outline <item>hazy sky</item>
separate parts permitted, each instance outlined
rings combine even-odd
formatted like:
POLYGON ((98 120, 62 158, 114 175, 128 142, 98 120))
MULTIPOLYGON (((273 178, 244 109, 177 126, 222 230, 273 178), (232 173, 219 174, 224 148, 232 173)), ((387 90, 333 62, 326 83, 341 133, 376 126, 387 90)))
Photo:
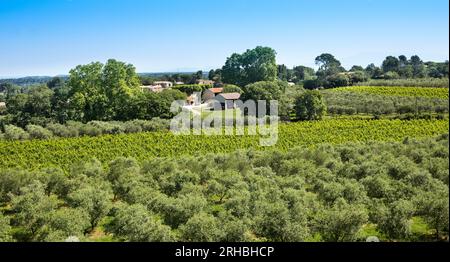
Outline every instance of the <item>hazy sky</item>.
POLYGON ((417 54, 424 60, 445 61, 449 56, 449 0, 38 0, 0 0, 0 76, 48 75, 67 74, 69 70, 77 65, 97 61, 105 62, 109 58, 114 58, 134 64, 139 72, 188 71, 221 67, 229 55, 260 45, 273 47, 278 53, 277 62, 291 66, 299 64, 313 66, 315 57, 324 52, 333 53, 347 68, 357 63, 365 66, 372 61, 379 65, 386 55, 417 54))

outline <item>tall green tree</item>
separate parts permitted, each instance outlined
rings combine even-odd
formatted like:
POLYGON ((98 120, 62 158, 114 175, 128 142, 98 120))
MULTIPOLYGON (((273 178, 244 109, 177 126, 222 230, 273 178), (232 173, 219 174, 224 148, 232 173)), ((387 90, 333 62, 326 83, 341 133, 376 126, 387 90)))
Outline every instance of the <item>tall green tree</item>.
POLYGON ((277 68, 277 75, 279 80, 284 81, 288 81, 288 67, 287 69, 286 65, 282 64, 283 65, 278 65, 277 68))
POLYGON ((128 103, 139 91, 140 80, 135 71, 135 69, 132 65, 111 59, 104 65, 98 62, 85 65, 81 65, 70 71, 68 86, 70 87, 69 102, 69 107, 72 113, 71 119, 83 121, 100 120, 123 120, 126 111, 129 105, 128 103))
POLYGON ((319 68, 317 72, 317 76, 322 79, 323 79, 329 76, 342 72, 346 71, 345 70, 341 65, 340 61, 336 59, 333 55, 328 53, 324 53, 317 57, 316 56, 315 62, 318 67, 319 65, 319 68))
POLYGON ((411 57, 410 62, 411 65, 413 70, 413 77, 418 78, 422 78, 426 76, 426 68, 423 62, 420 58, 419 56, 415 55, 411 57))
POLYGON ((297 66, 293 68, 293 72, 296 82, 302 81, 305 80, 310 80, 314 78, 315 74, 315 70, 312 68, 304 66, 297 66))
POLYGON ((222 79, 224 83, 233 84, 240 86, 243 86, 260 81, 275 81, 277 76, 276 53, 272 48, 259 46, 254 49, 248 50, 242 54, 232 54, 227 60, 222 69, 222 79))
POLYGON ((383 72, 386 73, 391 71, 396 72, 398 72, 400 64, 400 63, 399 59, 393 56, 389 56, 383 61, 382 66, 383 72))

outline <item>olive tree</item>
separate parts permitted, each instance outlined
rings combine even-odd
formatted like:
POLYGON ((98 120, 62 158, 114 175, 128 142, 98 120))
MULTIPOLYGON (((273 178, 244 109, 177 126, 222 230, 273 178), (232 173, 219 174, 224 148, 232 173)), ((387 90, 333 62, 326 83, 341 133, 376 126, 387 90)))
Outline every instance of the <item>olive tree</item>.
POLYGON ((197 214, 192 217, 183 225, 180 228, 182 239, 186 241, 197 242, 215 242, 220 241, 223 235, 223 232, 218 222, 217 218, 207 213, 202 212, 197 214))
POLYGON ((392 239, 401 239, 405 238, 410 235, 411 231, 411 220, 415 210, 414 206, 411 201, 405 200, 398 200, 390 203, 386 206, 382 206, 377 210, 376 221, 377 219, 378 228, 384 233, 392 239))
POLYGON ((44 186, 40 181, 33 181, 31 184, 20 189, 20 194, 11 196, 11 204, 14 214, 14 223, 22 227, 26 230, 26 238, 29 240, 37 240, 45 225, 47 225, 49 221, 51 212, 53 212, 57 207, 58 202, 54 195, 49 196, 45 193, 44 186))
POLYGON ((139 204, 131 205, 124 204, 124 205, 114 212, 113 219, 107 229, 116 236, 126 241, 135 242, 167 242, 176 240, 176 237, 169 226, 162 224, 161 220, 147 210, 144 206, 139 204))
POLYGON ((343 198, 337 200, 332 207, 321 212, 317 220, 317 228, 321 235, 324 241, 337 242, 343 242, 352 241, 356 239, 359 231, 364 224, 368 222, 368 216, 367 211, 364 206, 359 204, 357 205, 348 204, 343 198))
POLYGON ((89 185, 88 184, 69 194, 68 198, 70 203, 72 207, 82 209, 89 215, 90 230, 93 230, 98 224, 101 219, 107 215, 111 208, 112 200, 113 195, 110 188, 105 186, 101 183, 89 185))

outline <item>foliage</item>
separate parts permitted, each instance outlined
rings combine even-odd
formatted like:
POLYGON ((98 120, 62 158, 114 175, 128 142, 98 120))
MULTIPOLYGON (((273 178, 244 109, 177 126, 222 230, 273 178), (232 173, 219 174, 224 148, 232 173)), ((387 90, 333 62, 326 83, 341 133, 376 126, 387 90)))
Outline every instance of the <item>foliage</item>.
POLYGON ((0 242, 11 242, 13 239, 10 233, 11 229, 9 218, 4 216, 0 211, 0 242))
POLYGON ((242 54, 232 54, 227 60, 225 64, 222 68, 222 79, 224 83, 237 85, 238 86, 245 86, 249 84, 261 81, 275 81, 277 76, 276 53, 272 48, 259 46, 254 49, 248 50, 242 54))
POLYGON ((110 232, 113 233, 115 237, 119 238, 124 241, 135 242, 166 242, 175 240, 174 234, 169 226, 165 225, 154 215, 149 212, 145 206, 138 204, 132 205, 124 204, 114 211, 114 217, 106 229, 110 232))
POLYGON ((26 129, 32 139, 48 139, 52 137, 53 135, 54 134, 50 131, 40 126, 34 125, 27 125, 26 129))
POLYGON ((133 96, 135 96, 139 90, 140 81, 132 65, 111 59, 104 65, 98 62, 87 65, 80 65, 70 71, 70 75, 67 84, 70 88, 70 92, 69 97, 71 113, 74 120, 90 121, 91 120, 120 120, 127 115, 127 104, 133 96))
MULTIPOLYGON (((231 152, 238 149, 249 148, 269 150, 274 148, 263 147, 259 144, 261 136, 248 135, 240 136, 236 135, 232 136, 223 135, 215 136, 199 135, 181 136, 166 132, 153 132, 149 133, 109 135, 98 137, 82 137, 52 140, 12 141, 0 141, 0 169, 15 167, 35 169, 39 167, 50 167, 57 166, 66 169, 76 161, 86 161, 94 156, 102 162, 109 162, 120 156, 133 157, 140 161, 151 158, 158 157, 202 154, 211 152, 218 153, 231 152)), ((416 138, 433 136, 448 132, 448 120, 349 120, 337 119, 332 120, 309 122, 299 122, 279 125, 279 138, 275 148, 286 150, 294 146, 313 146, 319 143, 327 142, 335 144, 339 144, 351 141, 402 141, 405 137, 416 138)))
POLYGON ((301 120, 321 120, 326 113, 326 106, 323 100, 323 98, 320 92, 308 90, 296 98, 295 105, 295 109, 297 118, 301 120))
POLYGON ((207 85, 193 84, 191 85, 177 85, 173 87, 173 89, 178 90, 189 95, 193 94, 195 92, 202 92, 208 89, 214 87, 211 85, 207 85))
POLYGON ((367 223, 368 219, 368 215, 364 205, 352 205, 347 203, 345 199, 339 198, 334 204, 331 209, 327 209, 323 212, 321 212, 317 222, 317 226, 323 240, 329 242, 345 242, 354 241, 357 237, 359 231, 363 225, 367 223))
POLYGON ((282 93, 287 87, 286 83, 281 81, 269 82, 271 81, 265 81, 263 82, 258 82, 245 86, 243 90, 244 91, 243 100, 252 100, 254 101, 263 100, 268 102, 272 100, 278 100, 281 96, 282 93))
POLYGON ((424 78, 422 79, 403 79, 389 80, 375 79, 377 80, 372 79, 365 82, 360 82, 355 85, 362 86, 391 86, 398 87, 396 86, 405 87, 424 87, 449 88, 449 78, 424 78))
POLYGON ((11 196, 11 203, 12 209, 15 214, 13 223, 24 228, 26 233, 26 239, 31 240, 38 240, 42 235, 44 230, 43 226, 49 221, 51 213, 57 208, 57 199, 53 196, 49 196, 45 193, 43 184, 38 181, 33 181, 32 183, 20 189, 20 194, 11 196))
POLYGON ((197 242, 216 242, 220 241, 223 233, 221 228, 217 220, 214 216, 201 212, 201 213, 197 214, 192 217, 180 228, 182 239, 186 241, 197 242))
POLYGON ((386 87, 380 86, 352 86, 354 87, 349 87, 334 89, 336 91, 345 91, 366 93, 373 94, 392 96, 401 96, 424 97, 437 98, 444 99, 448 99, 449 95, 449 90, 445 88, 431 88, 409 87, 396 87, 390 86, 386 87))
MULTIPOLYGON (((448 113, 449 104, 447 99, 435 98, 426 96, 422 97, 417 96, 413 96, 415 88, 408 88, 405 90, 392 90, 388 88, 383 88, 380 90, 374 87, 368 89, 363 87, 361 91, 357 91, 359 87, 350 87, 348 88, 343 88, 321 91, 328 107, 328 113, 335 115, 339 115, 366 114, 379 115, 383 114, 387 115, 395 113, 400 114, 413 114, 417 116, 424 113, 440 113, 438 114, 448 113), (403 93, 407 94, 404 97, 399 95, 403 93)), ((431 95, 426 90, 422 91, 418 89, 417 94, 431 95)))
POLYGON ((93 230, 97 225, 101 219, 107 215, 111 208, 112 192, 109 184, 103 183, 95 183, 95 179, 90 183, 82 186, 78 189, 73 192, 68 196, 70 205, 75 208, 80 208, 87 213, 90 227, 90 230, 93 230))
POLYGON ((243 92, 243 91, 239 86, 227 84, 223 86, 223 93, 237 93, 242 94, 243 92))
POLYGON ((28 125, 25 131, 19 127, 8 125, 5 126, 5 133, 3 138, 9 140, 45 139, 56 138, 65 138, 83 136, 97 136, 110 134, 135 133, 144 132, 165 131, 169 129, 170 121, 166 119, 154 118, 150 120, 136 120, 124 122, 114 121, 105 122, 101 121, 91 121, 86 124, 80 122, 70 121, 65 124, 65 125, 52 123, 48 124, 44 127, 36 125, 28 125))
POLYGON ((370 225, 371 234, 385 240, 410 241, 412 222, 420 218, 431 228, 437 227, 439 237, 448 237, 448 150, 448 135, 432 139, 391 142, 350 143, 341 145, 319 144, 313 148, 291 147, 287 151, 274 150, 263 151, 245 150, 229 153, 149 159, 141 163, 129 158, 119 158, 104 166, 96 159, 74 165, 65 175, 50 169, 35 171, 4 170, 0 174, 15 174, 7 176, 0 175, 0 186, 7 197, 0 200, 7 211, 0 213, 0 239, 8 241, 63 241, 70 237, 85 241, 90 239, 92 232, 106 233, 111 240, 136 242, 177 241, 318 241, 353 241, 366 240, 359 233, 370 225), (430 165, 430 161, 446 163, 447 165, 430 165), (117 197, 113 202, 113 190, 117 197))
POLYGON ((22 128, 11 125, 6 125, 5 127, 4 134, 4 138, 8 140, 25 140, 29 138, 29 134, 25 131, 22 128))

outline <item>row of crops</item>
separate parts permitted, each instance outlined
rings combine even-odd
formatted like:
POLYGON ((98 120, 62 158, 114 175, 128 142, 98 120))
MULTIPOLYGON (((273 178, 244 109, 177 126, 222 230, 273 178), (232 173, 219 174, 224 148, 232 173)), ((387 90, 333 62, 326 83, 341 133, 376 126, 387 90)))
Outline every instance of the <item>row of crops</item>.
POLYGON ((13 168, 17 167, 29 169, 36 169, 55 166, 63 168, 67 171, 74 162, 83 161, 95 158, 105 163, 122 156, 127 157, 133 157, 140 161, 157 157, 174 157, 184 155, 196 155, 210 153, 226 153, 241 149, 270 150, 276 148, 284 151, 297 146, 305 146, 310 147, 323 143, 339 144, 347 142, 392 141, 400 141, 406 138, 418 138, 436 136, 441 134, 448 133, 449 124, 448 120, 414 120, 410 121, 394 120, 327 120, 325 121, 290 123, 279 125, 278 141, 274 147, 261 147, 260 142, 261 136, 246 135, 242 136, 216 135, 212 136, 200 135, 176 135, 166 132, 155 132, 131 134, 111 135, 96 137, 83 137, 47 140, 15 141, 0 141, 0 169, 13 168))
POLYGON ((424 97, 445 99, 449 98, 449 88, 434 88, 412 87, 396 87, 388 86, 390 87, 384 86, 353 86, 351 87, 337 88, 332 90, 337 92, 348 91, 352 92, 365 93, 390 96, 397 96, 420 97, 424 97))

